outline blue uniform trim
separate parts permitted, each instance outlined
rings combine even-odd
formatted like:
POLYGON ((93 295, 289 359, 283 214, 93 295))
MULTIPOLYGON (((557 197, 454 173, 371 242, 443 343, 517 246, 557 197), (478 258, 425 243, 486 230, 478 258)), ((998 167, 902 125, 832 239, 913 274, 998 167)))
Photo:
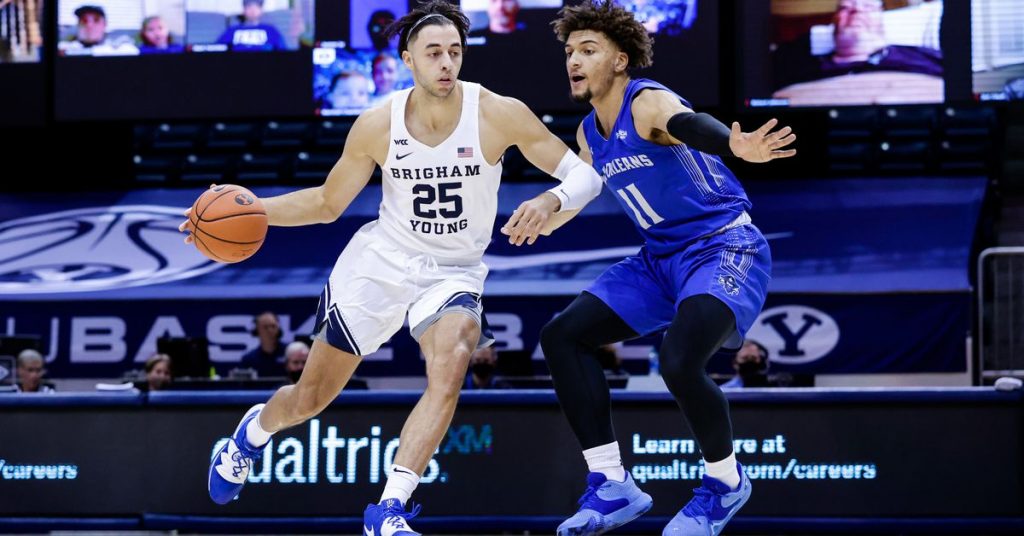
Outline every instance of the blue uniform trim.
POLYGON ((465 291, 455 293, 438 308, 436 312, 441 312, 447 308, 456 307, 463 307, 473 309, 480 306, 480 297, 477 293, 466 292, 465 291))
POLYGON ((358 345, 345 322, 336 305, 332 304, 330 298, 331 294, 329 285, 327 285, 322 292, 319 300, 315 322, 315 332, 319 338, 336 348, 355 355, 362 355, 358 345))
POLYGON ((495 338, 483 312, 482 300, 480 295, 472 292, 462 291, 453 294, 438 308, 436 312, 429 316, 409 331, 415 340, 419 341, 425 332, 444 315, 446 310, 461 309, 463 313, 477 321, 480 327, 481 335, 476 348, 481 348, 489 346, 495 342, 495 338))
POLYGON ((344 336, 347 343, 345 346, 340 346, 338 347, 356 355, 362 355, 362 354, 350 330, 347 326, 339 310, 336 306, 332 306, 331 311, 331 317, 335 322, 333 326, 335 330, 339 330, 344 336))

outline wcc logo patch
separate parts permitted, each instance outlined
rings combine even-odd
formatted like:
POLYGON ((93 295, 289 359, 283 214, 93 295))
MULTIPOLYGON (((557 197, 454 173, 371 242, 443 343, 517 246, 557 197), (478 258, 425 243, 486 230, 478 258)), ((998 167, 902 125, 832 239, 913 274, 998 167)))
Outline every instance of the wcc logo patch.
POLYGON ((820 310, 800 305, 788 305, 770 308, 761 313, 748 333, 747 337, 761 343, 768 349, 770 361, 789 365, 806 364, 825 357, 835 348, 840 339, 840 328, 833 318, 820 310))
POLYGON ((183 218, 181 208, 150 205, 126 205, 77 209, 0 222, 0 294, 32 294, 102 290, 148 285, 195 277, 218 269, 224 266, 203 257, 195 248, 183 243, 183 235, 177 228, 183 218))

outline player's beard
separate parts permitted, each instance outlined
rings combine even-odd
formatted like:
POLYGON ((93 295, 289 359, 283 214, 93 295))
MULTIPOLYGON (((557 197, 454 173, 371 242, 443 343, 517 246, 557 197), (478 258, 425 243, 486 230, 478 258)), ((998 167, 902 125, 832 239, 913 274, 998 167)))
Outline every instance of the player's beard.
POLYGON ((594 88, 598 89, 603 95, 614 85, 614 74, 606 74, 598 78, 588 74, 587 79, 587 85, 585 91, 580 94, 574 94, 570 89, 570 97, 574 102, 584 104, 592 102, 595 96, 594 88))
POLYGON ((576 94, 570 93, 570 97, 574 102, 584 104, 588 103, 593 99, 593 95, 590 89, 588 88, 581 94, 576 94))

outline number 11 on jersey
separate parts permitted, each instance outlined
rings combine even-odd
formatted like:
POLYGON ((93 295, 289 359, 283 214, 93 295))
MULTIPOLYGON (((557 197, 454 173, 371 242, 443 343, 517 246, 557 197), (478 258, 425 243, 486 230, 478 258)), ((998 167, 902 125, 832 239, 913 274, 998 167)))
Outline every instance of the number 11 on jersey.
POLYGON ((634 182, 622 189, 616 190, 617 194, 624 200, 626 204, 632 211, 638 224, 644 229, 646 229, 664 220, 651 206, 636 186, 634 182), (643 215, 641 213, 642 209, 643 215))

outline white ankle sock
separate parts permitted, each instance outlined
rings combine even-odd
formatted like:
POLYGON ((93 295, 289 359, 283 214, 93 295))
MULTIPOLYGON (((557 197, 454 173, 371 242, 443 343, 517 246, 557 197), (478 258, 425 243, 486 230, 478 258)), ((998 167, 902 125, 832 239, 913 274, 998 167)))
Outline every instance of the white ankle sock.
POLYGON ((259 422, 262 410, 256 415, 256 417, 250 420, 246 427, 246 441, 253 447, 262 447, 269 441, 274 432, 266 432, 259 422))
POLYGON ((729 456, 722 460, 715 462, 710 462, 704 461, 705 465, 705 471, 707 475, 724 483, 732 490, 736 490, 740 483, 741 479, 738 471, 736 458, 733 452, 729 456))
POLYGON ((626 478, 625 470, 622 464, 618 442, 614 442, 582 451, 590 471, 604 474, 609 480, 613 480, 617 482, 624 482, 626 478))
POLYGON ((407 503, 420 480, 420 475, 414 471, 405 467, 393 464, 380 500, 382 502, 388 499, 396 499, 400 501, 403 506, 407 503))

